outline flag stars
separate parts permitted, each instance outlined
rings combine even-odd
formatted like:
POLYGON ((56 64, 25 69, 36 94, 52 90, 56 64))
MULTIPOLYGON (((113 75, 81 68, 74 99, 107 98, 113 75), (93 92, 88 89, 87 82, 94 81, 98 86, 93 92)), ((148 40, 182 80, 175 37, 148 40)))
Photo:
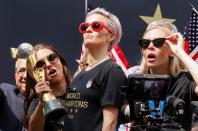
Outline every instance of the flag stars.
POLYGON ((189 24, 189 25, 186 26, 184 30, 184 39, 188 41, 189 41, 189 45, 188 46, 190 55, 196 60, 197 58, 198 57, 194 58, 194 55, 195 57, 198 51, 197 49, 198 43, 198 15, 193 9, 191 17, 189 24))
POLYGON ((176 21, 176 19, 163 18, 161 12, 160 5, 158 4, 154 14, 154 16, 139 16, 145 23, 149 24, 155 20, 161 20, 172 23, 176 21))

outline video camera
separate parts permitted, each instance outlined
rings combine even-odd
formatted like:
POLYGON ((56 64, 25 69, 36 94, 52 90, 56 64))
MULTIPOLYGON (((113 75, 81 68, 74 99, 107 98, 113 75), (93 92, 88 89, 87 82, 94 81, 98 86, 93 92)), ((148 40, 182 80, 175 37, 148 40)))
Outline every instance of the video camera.
POLYGON ((152 126, 151 130, 155 128, 155 130, 157 129, 170 128, 176 130, 181 130, 181 125, 180 123, 183 115, 184 109, 184 101, 173 96, 168 96, 167 90, 170 85, 171 77, 168 75, 155 75, 145 74, 141 74, 139 75, 129 75, 128 78, 128 86, 122 87, 121 91, 124 95, 128 101, 128 105, 124 105, 121 111, 124 115, 130 117, 131 120, 135 120, 138 124, 138 126, 142 126, 144 129, 148 129, 148 127, 152 126), (167 114, 163 112, 168 112, 168 114, 167 114))
POLYGON ((128 87, 125 89, 127 90, 126 94, 129 99, 135 100, 139 100, 156 99, 165 99, 166 97, 166 91, 169 85, 170 78, 169 75, 157 75, 144 74, 140 75, 129 75, 128 78, 128 87))

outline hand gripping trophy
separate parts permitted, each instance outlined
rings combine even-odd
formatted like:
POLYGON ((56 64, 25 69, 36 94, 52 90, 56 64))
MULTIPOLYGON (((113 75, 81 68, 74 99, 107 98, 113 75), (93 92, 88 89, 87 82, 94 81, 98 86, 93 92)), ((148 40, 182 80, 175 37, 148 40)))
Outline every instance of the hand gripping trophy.
MULTIPOLYGON (((41 100, 44 104, 43 111, 47 122, 48 121, 56 121, 60 119, 66 113, 65 109, 61 104, 59 100, 50 92, 48 93, 44 93, 41 99, 41 100)), ((27 63, 27 67, 31 72, 30 74, 34 75, 31 77, 37 82, 41 80, 45 80, 45 72, 43 68, 37 68, 35 67, 37 60, 34 52, 30 52, 32 53, 28 55, 27 63)))

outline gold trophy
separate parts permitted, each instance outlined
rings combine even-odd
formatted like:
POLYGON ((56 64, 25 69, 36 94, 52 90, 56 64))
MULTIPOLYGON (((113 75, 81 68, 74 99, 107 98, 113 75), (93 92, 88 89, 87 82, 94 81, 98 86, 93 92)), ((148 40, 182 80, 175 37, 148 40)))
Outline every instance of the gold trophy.
MULTIPOLYGON (((44 103, 43 111, 45 116, 46 120, 53 121, 59 120, 63 115, 65 115, 66 112, 64 107, 63 107, 58 99, 56 99, 56 97, 50 92, 51 93, 47 93, 43 94, 42 98, 41 98, 44 103)), ((33 53, 29 55, 27 62, 28 64, 27 63, 27 68, 30 69, 33 76, 32 76, 36 82, 40 81, 41 80, 45 80, 45 73, 43 68, 38 68, 40 69, 35 68, 35 65, 37 61, 36 58, 35 53, 33 53)))

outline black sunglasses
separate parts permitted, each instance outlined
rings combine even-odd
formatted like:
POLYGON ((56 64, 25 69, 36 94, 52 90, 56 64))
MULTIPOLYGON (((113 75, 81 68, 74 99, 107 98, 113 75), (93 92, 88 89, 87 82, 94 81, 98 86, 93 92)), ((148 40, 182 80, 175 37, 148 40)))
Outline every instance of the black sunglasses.
POLYGON ((144 49, 148 48, 150 44, 150 42, 153 42, 154 46, 158 48, 162 47, 166 40, 165 38, 158 38, 153 40, 145 39, 140 39, 139 42, 140 47, 144 49))
MULTIPOLYGON (((46 63, 44 59, 40 59, 42 60, 37 61, 35 65, 35 67, 36 69, 43 68, 45 67, 46 63)), ((49 55, 48 54, 47 59, 51 64, 55 62, 56 58, 58 58, 58 55, 54 53, 53 53, 49 55)))

